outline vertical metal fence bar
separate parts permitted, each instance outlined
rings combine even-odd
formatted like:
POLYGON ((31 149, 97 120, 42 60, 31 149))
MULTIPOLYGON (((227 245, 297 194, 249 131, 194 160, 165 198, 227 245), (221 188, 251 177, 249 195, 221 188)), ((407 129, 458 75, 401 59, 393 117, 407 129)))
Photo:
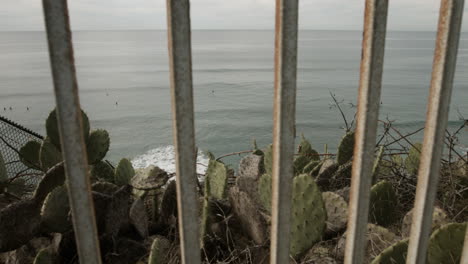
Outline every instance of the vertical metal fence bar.
POLYGON ((428 102, 427 119, 425 127, 424 138, 419 169, 414 212, 407 258, 407 264, 421 264, 425 263, 429 237, 432 224, 432 220, 433 208, 437 189, 444 135, 446 129, 457 56, 464 2, 464 0, 442 0, 440 10, 438 30, 434 58, 430 92, 428 102))
POLYGON ((356 128, 354 156, 352 170, 352 180, 350 196, 350 205, 345 256, 345 263, 349 264, 358 263, 363 263, 364 247, 363 248, 368 218, 370 188, 372 181, 372 169, 374 157, 380 100, 382 79, 386 31, 388 4, 388 0, 367 0, 365 6, 364 30, 362 46, 362 52, 359 89, 358 98, 358 107, 356 128))
POLYGON ((181 255, 182 263, 200 263, 201 259, 199 243, 198 222, 198 200, 196 180, 196 160, 193 95, 192 78, 191 36, 190 19, 190 5, 189 0, 167 0, 168 38, 168 43, 170 66, 170 73, 172 104, 174 142, 176 151, 177 191, 178 213, 181 247, 181 255))
POLYGON ((86 152, 82 130, 81 110, 79 102, 78 88, 75 69, 67 4, 67 0, 43 0, 43 4, 51 65, 56 99, 58 119, 62 149, 68 185, 68 190, 79 257, 81 263, 97 264, 101 263, 101 258, 99 244, 97 238, 97 229, 95 221, 93 201, 91 195, 86 152))
POLYGON ((297 65, 298 18, 298 0, 276 0, 275 72, 274 113, 273 154, 272 197, 272 214, 270 263, 274 264, 281 263, 289 263, 289 252, 292 185, 293 171, 293 163, 295 132, 296 87, 297 65))

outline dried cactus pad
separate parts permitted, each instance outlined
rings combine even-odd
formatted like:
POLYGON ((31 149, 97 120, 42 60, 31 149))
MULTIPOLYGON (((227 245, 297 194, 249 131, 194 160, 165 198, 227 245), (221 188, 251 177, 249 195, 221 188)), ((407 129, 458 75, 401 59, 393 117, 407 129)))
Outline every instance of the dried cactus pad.
POLYGON ((371 264, 404 264, 406 263, 406 259, 408 246, 408 239, 406 239, 397 242, 384 250, 384 251, 373 260, 371 264))
POLYGON ((128 159, 124 158, 125 159, 121 159, 117 166, 115 170, 114 183, 120 186, 123 185, 129 184, 131 179, 135 174, 135 172, 131 163, 128 159))
POLYGON ((391 183, 386 181, 381 181, 373 186, 371 189, 370 198, 370 203, 369 212, 370 222, 385 226, 390 224, 395 221, 395 209, 397 202, 397 197, 391 183))
POLYGON ((427 264, 438 264, 442 263, 447 264, 456 264, 460 263, 462 254, 467 222, 463 223, 451 223, 443 226, 433 232, 430 238, 428 250, 427 264))
POLYGON ((326 233, 335 233, 346 228, 347 220, 348 209, 348 205, 344 199, 339 195, 335 193, 331 192, 323 192, 322 196, 325 206, 327 214, 327 222, 326 233))
POLYGON ((6 181, 8 179, 7 174, 5 163, 3 157, 1 153, 0 154, 0 182, 6 181))
MULTIPOLYGON (((446 213, 440 208, 436 206, 434 209, 432 220, 432 230, 434 230, 445 224, 449 223, 449 219, 446 213)), ((407 237, 410 235, 411 223, 412 225, 413 210, 411 210, 404 216, 401 231, 403 237, 407 237)))
MULTIPOLYGON (((47 136, 51 139, 51 143, 55 145, 59 151, 61 149, 59 133, 56 109, 54 109, 49 115, 46 121, 46 130, 47 136)), ((87 141, 89 134, 90 127, 89 120, 86 114, 81 109, 82 125, 83 133, 85 142, 87 141)))
POLYGON ((422 143, 417 143, 413 145, 415 146, 410 148, 409 153, 407 157, 404 162, 407 172, 413 175, 416 175, 418 171, 420 160, 420 155, 422 147, 422 143))
POLYGON ((86 148, 87 146, 88 163, 90 164, 94 164, 102 160, 108 152, 110 144, 110 140, 108 132, 105 130, 98 129, 91 132, 87 141, 86 148))
POLYGON ((28 167, 36 168, 40 168, 39 156, 41 145, 38 141, 30 140, 32 141, 27 142, 19 151, 20 159, 21 157, 21 162, 28 167))
POLYGON ((294 178, 293 183, 292 206, 292 216, 290 242, 290 254, 295 258, 300 256, 313 246, 316 242, 320 240, 325 229, 326 225, 326 219, 327 215, 321 193, 313 178, 309 175, 303 174, 294 178))
POLYGON ((210 197, 217 199, 223 199, 226 197, 227 181, 227 170, 224 164, 215 160, 210 160, 209 163, 208 168, 206 172, 205 181, 209 182, 209 188, 206 188, 206 191, 210 197))
POLYGON ((338 148, 337 159, 338 164, 341 165, 347 162, 352 158, 354 149, 355 139, 355 133, 353 132, 348 132, 342 139, 340 143, 338 148))

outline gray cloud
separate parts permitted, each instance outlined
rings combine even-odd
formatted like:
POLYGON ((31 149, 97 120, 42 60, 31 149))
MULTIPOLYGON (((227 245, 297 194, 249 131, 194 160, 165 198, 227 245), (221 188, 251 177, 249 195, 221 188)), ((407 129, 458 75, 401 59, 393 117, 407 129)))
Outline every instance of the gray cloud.
MULTIPOLYGON (((166 28, 165 0, 69 0, 69 6, 72 25, 74 30, 133 29, 162 29, 166 28)), ((191 0, 191 6, 192 28, 197 29, 271 29, 274 24, 274 10, 275 0, 191 0)), ((362 30, 364 0, 301 0, 300 5, 300 29, 331 29, 362 30)), ((390 1, 388 28, 392 30, 435 30, 437 21, 440 0, 392 0, 390 1)), ((0 12, 0 30, 44 30, 41 0, 3 0, 0 12)), ((468 31, 468 17, 464 23, 463 31, 468 31)))

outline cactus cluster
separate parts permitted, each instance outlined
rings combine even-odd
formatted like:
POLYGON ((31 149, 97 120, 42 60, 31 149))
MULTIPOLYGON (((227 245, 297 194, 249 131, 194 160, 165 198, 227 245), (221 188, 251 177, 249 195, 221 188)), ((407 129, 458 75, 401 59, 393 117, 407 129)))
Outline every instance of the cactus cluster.
MULTIPOLYGON (((61 145, 60 141, 56 110, 54 109, 49 115, 46 121, 46 128, 47 136, 41 144, 36 141, 28 141, 19 151, 21 161, 27 166, 35 169, 39 169, 45 172, 57 164, 62 161, 61 145)), ((101 161, 109 150, 110 140, 108 132, 100 129, 90 132, 90 127, 87 115, 81 110, 84 141, 85 140, 88 159, 88 163, 92 165, 101 161)))

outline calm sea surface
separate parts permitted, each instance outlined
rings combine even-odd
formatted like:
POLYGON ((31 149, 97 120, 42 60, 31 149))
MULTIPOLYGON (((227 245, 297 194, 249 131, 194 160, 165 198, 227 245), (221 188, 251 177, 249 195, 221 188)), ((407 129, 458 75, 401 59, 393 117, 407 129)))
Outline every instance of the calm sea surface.
MULTIPOLYGON (((144 166, 153 163, 172 171, 173 165, 172 131, 166 32, 162 31, 116 31, 94 32, 79 31, 73 34, 81 104, 90 117, 92 128, 102 128, 108 130, 111 136, 110 160, 115 161, 122 157, 133 158, 135 166, 144 166)), ((193 66, 197 144, 201 150, 209 150, 218 155, 249 149, 253 137, 261 147, 271 142, 273 97, 273 31, 193 31, 193 66)), ((331 151, 335 150, 343 131, 343 122, 338 111, 329 107, 332 100, 329 93, 334 93, 339 100, 344 100, 343 107, 349 119, 353 117, 359 78, 361 32, 355 31, 300 31, 297 109, 297 132, 305 135, 320 152, 327 143, 331 151)), ((55 105, 45 36, 43 32, 0 32, 0 114, 44 135, 44 120, 55 105)), ((387 38, 382 92, 381 119, 391 119, 405 133, 423 127, 430 80, 435 32, 389 32, 387 38)), ((468 118, 468 32, 461 39, 450 114, 449 129, 453 130, 461 125, 457 111, 468 118)), ((464 130, 460 144, 468 146, 468 132, 464 130)), ((423 134, 417 134, 413 140, 421 139, 423 134)), ((236 157, 227 161, 236 163, 236 157)))

